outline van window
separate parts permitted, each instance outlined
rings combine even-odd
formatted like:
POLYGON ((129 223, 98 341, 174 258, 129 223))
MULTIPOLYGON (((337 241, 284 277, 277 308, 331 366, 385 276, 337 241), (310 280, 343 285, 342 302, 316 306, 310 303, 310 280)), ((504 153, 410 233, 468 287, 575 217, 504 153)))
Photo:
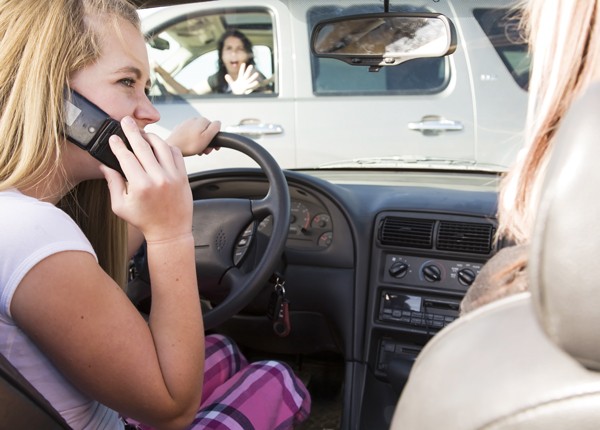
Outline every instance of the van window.
MULTIPOLYGON (((448 84, 450 77, 450 69, 447 57, 414 59, 392 67, 383 67, 379 72, 368 72, 365 68, 350 65, 335 59, 327 58, 317 58, 311 54, 313 92, 317 95, 394 95, 403 94, 407 95, 432 94, 443 91, 448 84)), ((310 35, 312 27, 320 20, 353 14, 381 12, 381 7, 377 5, 360 5, 343 8, 336 6, 319 6, 309 9, 307 21, 310 35)), ((431 9, 402 5, 390 7, 391 12, 432 12, 431 9)))
POLYGON ((475 18, 492 44, 513 78, 521 88, 528 90, 530 70, 530 58, 528 50, 528 45, 521 30, 521 16, 519 11, 513 11, 506 9, 490 9, 480 8, 473 11, 475 18))
POLYGON ((148 40, 148 50, 153 72, 153 84, 150 95, 158 99, 174 95, 187 97, 230 96, 232 92, 223 76, 228 73, 226 62, 219 62, 219 42, 223 35, 230 34, 232 30, 248 40, 240 42, 240 47, 236 52, 254 62, 254 69, 259 72, 259 85, 248 96, 272 95, 277 93, 276 68, 274 57, 273 19, 270 13, 263 9, 230 9, 219 13, 187 15, 151 36, 148 40), (219 78, 219 66, 223 71, 219 78), (249 48, 251 54, 241 46, 249 48))

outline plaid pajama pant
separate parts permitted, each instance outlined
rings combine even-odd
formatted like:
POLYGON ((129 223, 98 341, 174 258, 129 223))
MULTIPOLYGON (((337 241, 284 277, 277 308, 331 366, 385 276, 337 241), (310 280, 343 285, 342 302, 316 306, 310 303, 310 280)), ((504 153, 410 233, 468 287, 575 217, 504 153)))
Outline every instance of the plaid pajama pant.
MULTIPOLYGON (((205 371, 202 401, 197 415, 189 429, 194 430, 204 429, 219 430, 278 430, 291 429, 306 419, 310 412, 310 396, 305 386, 285 363, 274 361, 262 361, 249 364, 236 345, 226 337, 219 335, 208 335, 206 339, 205 371)), ((139 425, 140 429, 151 430, 148 426, 139 425)))

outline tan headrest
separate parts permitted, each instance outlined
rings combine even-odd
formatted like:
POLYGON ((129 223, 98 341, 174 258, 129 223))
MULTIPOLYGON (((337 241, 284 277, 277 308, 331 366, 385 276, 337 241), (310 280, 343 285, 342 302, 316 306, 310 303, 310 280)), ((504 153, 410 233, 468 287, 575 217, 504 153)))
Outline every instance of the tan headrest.
POLYGON ((600 369, 600 138, 600 85, 594 85, 572 107, 564 119, 556 137, 554 151, 550 160, 542 192, 531 246, 529 267, 530 285, 538 319, 549 336, 560 347, 590 369, 600 369))

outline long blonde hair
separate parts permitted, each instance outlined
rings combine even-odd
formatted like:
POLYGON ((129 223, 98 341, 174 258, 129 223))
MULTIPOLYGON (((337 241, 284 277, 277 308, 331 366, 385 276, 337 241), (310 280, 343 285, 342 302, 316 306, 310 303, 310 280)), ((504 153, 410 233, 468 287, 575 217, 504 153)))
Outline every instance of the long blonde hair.
POLYGON ((499 204, 499 236, 511 239, 518 243, 527 243, 530 237, 540 188, 556 131, 563 116, 574 100, 596 77, 598 60, 600 53, 600 11, 597 0, 530 0, 523 3, 524 16, 532 57, 532 67, 529 89, 530 94, 525 146, 513 167, 502 181, 499 204))
MULTIPOLYGON (((0 5, 0 191, 12 188, 42 188, 47 177, 56 174, 65 176, 61 166, 61 153, 65 140, 62 130, 65 90, 72 74, 97 60, 101 53, 100 37, 90 24, 91 18, 101 16, 118 31, 118 20, 122 18, 139 28, 139 19, 135 8, 126 0, 1 0, 0 5)), ((108 189, 104 181, 87 181, 74 188, 58 205, 76 220, 93 245, 102 266, 120 285, 124 285, 126 277, 126 225, 111 212, 108 189)))

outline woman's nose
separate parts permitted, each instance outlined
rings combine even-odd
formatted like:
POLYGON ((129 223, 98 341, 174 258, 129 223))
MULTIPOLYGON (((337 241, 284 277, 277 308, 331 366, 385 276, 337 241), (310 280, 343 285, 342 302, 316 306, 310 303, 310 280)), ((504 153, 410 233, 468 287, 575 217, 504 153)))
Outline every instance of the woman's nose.
POLYGON ((160 118, 160 114, 151 102, 148 97, 149 96, 143 95, 136 109, 135 118, 142 123, 142 128, 149 124, 156 123, 160 118))

